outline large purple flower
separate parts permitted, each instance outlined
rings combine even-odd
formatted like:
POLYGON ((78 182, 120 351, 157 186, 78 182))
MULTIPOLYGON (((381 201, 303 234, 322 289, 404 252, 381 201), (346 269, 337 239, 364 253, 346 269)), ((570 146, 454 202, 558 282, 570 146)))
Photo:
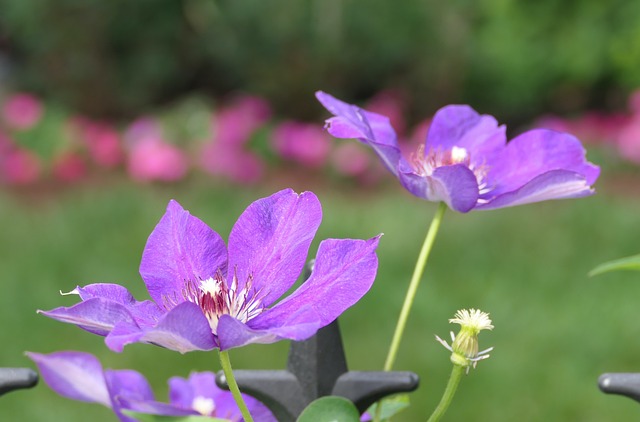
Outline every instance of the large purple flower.
POLYGON ((591 195, 595 191, 591 188, 599 174, 599 168, 585 160, 585 152, 579 140, 570 134, 540 129, 526 132, 506 143, 505 126, 498 126, 496 119, 488 115, 480 115, 467 105, 452 105, 442 108, 435 114, 424 145, 407 159, 400 152, 395 131, 385 116, 367 111, 339 100, 319 90, 315 96, 335 116, 327 120, 326 126, 330 134, 338 138, 355 138, 372 147, 384 164, 412 194, 430 201, 444 202, 451 208, 462 213, 477 209, 493 209, 553 199, 573 198, 591 195))
MULTIPOLYGON (((98 403, 112 409, 122 422, 136 422, 135 418, 126 415, 121 411, 126 410, 142 413, 171 416, 201 415, 219 418, 235 422, 243 421, 242 416, 230 392, 219 389, 215 382, 215 375, 209 372, 193 373, 186 379, 179 377, 172 377, 169 381, 169 403, 159 402, 155 400, 152 390, 144 376, 133 370, 104 370, 98 359, 87 353, 71 351, 64 351, 48 354, 26 353, 36 364, 42 377, 49 387, 61 396, 80 401, 98 403)), ((271 422, 277 421, 266 406, 250 396, 242 394, 250 412, 256 421, 271 422)))
POLYGON ((271 343, 281 339, 304 340, 315 334, 317 330, 333 321, 346 309, 358 301, 372 285, 377 269, 376 247, 380 236, 368 240, 328 239, 320 243, 311 277, 290 296, 273 305, 297 280, 305 264, 309 247, 321 220, 321 205, 312 192, 297 194, 291 190, 285 190, 252 203, 239 218, 230 234, 228 249, 218 234, 175 202, 171 200, 165 214, 149 237, 141 260, 140 273, 153 300, 137 302, 125 287, 114 284, 93 284, 72 290, 83 301, 69 308, 62 307, 41 313, 54 319, 75 324, 88 331, 103 336, 108 347, 120 352, 126 344, 137 342, 151 343, 181 352, 218 348, 224 350, 250 343, 271 343))

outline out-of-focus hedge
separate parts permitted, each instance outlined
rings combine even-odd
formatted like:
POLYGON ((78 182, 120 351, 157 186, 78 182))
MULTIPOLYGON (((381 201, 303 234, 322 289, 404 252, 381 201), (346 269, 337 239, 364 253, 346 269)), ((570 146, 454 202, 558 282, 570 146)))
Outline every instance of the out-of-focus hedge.
POLYGON ((279 111, 293 117, 308 117, 320 112, 310 93, 321 88, 350 100, 362 99, 383 88, 395 88, 405 93, 414 117, 426 115, 447 102, 469 102, 481 111, 500 115, 504 119, 526 119, 543 111, 567 112, 596 107, 618 106, 625 98, 624 93, 640 84, 640 2, 621 0, 581 0, 524 2, 515 0, 401 0, 137 0, 0 0, 0 52, 10 57, 12 65, 10 80, 17 88, 53 96, 74 107, 98 115, 127 115, 155 103, 166 101, 194 89, 217 95, 240 89, 268 97, 279 111))

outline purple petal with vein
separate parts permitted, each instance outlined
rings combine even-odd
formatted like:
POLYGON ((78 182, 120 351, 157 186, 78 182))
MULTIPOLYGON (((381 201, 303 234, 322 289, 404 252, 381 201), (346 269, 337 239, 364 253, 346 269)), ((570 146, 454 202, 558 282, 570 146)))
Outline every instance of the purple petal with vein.
POLYGON ((375 251, 379 243, 380 235, 368 240, 330 239, 322 241, 319 247, 312 274, 295 292, 250 322, 250 326, 255 329, 262 329, 275 326, 280 327, 284 325, 279 321, 287 321, 287 325, 291 325, 310 322, 317 316, 323 326, 332 322, 343 312, 354 304, 369 290, 376 276, 378 260, 375 251), (307 317, 305 313, 297 313, 298 310, 312 311, 311 317, 307 317), (297 318, 288 318, 287 315, 297 315, 297 318))
POLYGON ((405 161, 398 146, 396 134, 387 117, 379 114, 366 111, 360 108, 342 101, 322 91, 317 91, 316 97, 335 117, 327 120, 327 129, 330 134, 338 138, 355 138, 372 147, 383 163, 391 172, 397 176, 399 162, 405 161))
POLYGON ((294 284, 303 269, 310 245, 322 218, 321 206, 316 196, 311 192, 305 192, 299 195, 292 190, 288 189, 252 203, 239 218, 232 230, 229 239, 229 249, 230 271, 236 271, 240 290, 251 275, 253 282, 253 289, 260 292, 263 304, 268 305, 275 301, 294 284))
POLYGON ((143 253, 140 269, 140 273, 147 286, 151 296, 156 303, 161 305, 166 297, 180 296, 183 285, 186 280, 206 279, 214 275, 219 268, 225 274, 227 258, 226 247, 221 237, 198 218, 191 216, 189 212, 184 210, 177 202, 172 200, 169 204, 166 212, 149 237, 143 253))
POLYGON ((93 356, 87 353, 66 351, 47 354, 27 352, 27 356, 35 362, 42 377, 47 385, 58 394, 71 399, 87 402, 95 402, 111 408, 111 400, 100 362, 93 356))
POLYGON ((92 333, 104 336, 108 334, 117 324, 125 322, 137 326, 136 321, 127 308, 119 303, 110 301, 100 298, 93 298, 70 307, 62 307, 54 309, 50 311, 37 311, 41 314, 60 321, 74 324, 92 333))

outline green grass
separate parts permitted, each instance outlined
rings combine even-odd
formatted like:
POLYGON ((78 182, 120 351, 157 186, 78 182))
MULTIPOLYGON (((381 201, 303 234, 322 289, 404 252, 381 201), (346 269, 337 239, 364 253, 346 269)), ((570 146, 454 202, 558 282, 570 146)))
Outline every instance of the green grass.
MULTIPOLYGON (((491 313, 495 330, 481 333, 480 348, 495 346, 492 357, 464 378, 445 420, 494 421, 583 421, 630 420, 637 417, 638 405, 631 400, 604 395, 597 388, 597 378, 602 372, 640 372, 640 321, 637 303, 640 296, 640 274, 627 271, 588 278, 587 272, 601 262, 640 252, 640 199, 609 194, 611 182, 603 180, 597 196, 580 200, 551 202, 496 211, 445 215, 400 351, 396 369, 415 371, 421 378, 421 386, 412 396, 412 408, 396 419, 400 421, 424 421, 440 397, 450 371, 448 352, 434 340, 434 333, 444 337, 453 328, 446 322, 458 308, 475 307, 491 313)), ((0 366, 33 366, 23 351, 83 350, 96 354, 107 368, 136 368, 148 377, 160 399, 166 400, 166 380, 173 375, 186 376, 190 370, 219 370, 216 353, 179 354, 148 345, 130 345, 119 355, 108 350, 100 337, 38 315, 34 311, 75 303, 73 297, 60 297, 58 292, 94 282, 115 282, 125 285, 140 299, 148 297, 137 271, 145 240, 162 214, 169 198, 175 198, 226 238, 237 216, 251 201, 289 185, 283 184, 251 189, 227 188, 193 180, 172 187, 136 186, 123 181, 99 186, 83 186, 50 194, 0 194, 0 322, 0 366)), ((333 185, 315 189, 323 204, 324 220, 317 237, 370 237, 382 231, 379 275, 370 293, 340 319, 350 369, 380 370, 419 248, 436 207, 407 195, 394 185, 376 192, 364 192, 333 185)), ((60 398, 42 383, 33 390, 14 392, 0 399, 1 420, 48 421, 111 421, 116 419, 108 409, 60 398)), ((256 345, 230 352, 234 368, 281 369, 286 364, 287 343, 256 345)), ((310 188, 298 180, 293 188, 310 188)))

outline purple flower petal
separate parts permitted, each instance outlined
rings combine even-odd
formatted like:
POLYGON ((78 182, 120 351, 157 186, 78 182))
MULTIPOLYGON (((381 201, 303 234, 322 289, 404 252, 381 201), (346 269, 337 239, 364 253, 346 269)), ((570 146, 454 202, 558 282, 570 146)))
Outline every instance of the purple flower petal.
POLYGON ((369 112, 350 104, 343 102, 328 94, 318 90, 316 97, 335 117, 327 119, 327 129, 330 134, 338 138, 355 138, 372 147, 384 164, 397 177, 399 163, 404 160, 398 146, 396 134, 387 117, 376 113, 369 112))
MULTIPOLYGON (((232 394, 219 388, 215 381, 215 374, 208 372, 192 372, 187 379, 173 376, 169 381, 169 389, 170 403, 178 407, 197 410, 202 414, 219 418, 225 418, 234 421, 242 421, 242 415, 233 398, 232 394), (206 413, 206 406, 213 408, 213 412, 206 413)), ((246 394, 241 394, 254 420, 262 422, 277 422, 266 406, 254 398, 246 394)))
POLYGON ((538 129, 526 132, 510 141, 500 155, 493 162, 487 163, 489 167, 488 179, 489 185, 493 190, 487 195, 489 199, 520 188, 541 174, 554 170, 564 170, 577 173, 583 176, 589 186, 596 182, 599 172, 599 168, 586 161, 584 149, 578 139, 571 135, 550 130, 538 129))
POLYGON ((177 202, 172 200, 169 204, 166 212, 149 237, 143 253, 140 269, 140 273, 154 301, 161 306, 167 298, 181 297, 181 291, 186 280, 206 279, 214 275, 219 268, 224 273, 226 268, 227 256, 225 244, 221 237, 198 218, 191 216, 189 212, 184 210, 177 202))
POLYGON ((98 335, 105 336, 112 330, 114 326, 120 323, 127 323, 137 327, 137 322, 126 307, 118 303, 100 298, 93 298, 70 307, 61 307, 48 311, 37 311, 40 313, 51 318, 64 322, 75 324, 81 328, 98 335))
POLYGON ((239 283, 240 291, 251 276, 253 280, 253 288, 263 296, 262 303, 268 305, 275 301, 294 284, 304 266, 309 247, 322 218, 321 206, 316 196, 311 192, 305 192, 299 195, 288 189, 252 203, 241 215, 231 231, 229 239, 229 274, 227 278, 227 285, 235 270, 239 283))
POLYGON ((451 105, 442 108, 436 112, 429 129, 425 145, 427 151, 431 148, 445 150, 450 150, 454 147, 465 148, 471 155, 471 159, 481 165, 483 161, 492 161, 496 154, 504 147, 506 141, 505 126, 499 126, 495 118, 488 115, 481 115, 467 105, 451 105))
POLYGON ((64 351, 46 355, 37 353, 28 352, 27 356, 35 362, 42 377, 48 386, 58 394, 71 399, 88 402, 96 402, 111 408, 111 401, 100 362, 93 356, 87 353, 64 351))
POLYGON ((583 176, 576 173, 563 170, 553 170, 536 177, 519 189, 505 193, 493 199, 486 204, 478 206, 477 209, 484 210, 507 207, 548 200, 574 198, 582 197, 591 195, 596 192, 589 185, 583 176))
MULTIPOLYGON (((124 409, 146 414, 168 416, 184 416, 197 415, 197 412, 189 409, 182 408, 166 403, 154 401, 145 401, 132 398, 125 396, 119 396, 114 398, 120 409, 124 409)), ((137 419, 132 419, 133 421, 137 421, 137 419)))
POLYGON ((299 341, 310 337, 320 328, 332 322, 345 310, 359 300, 369 289, 375 278, 377 267, 377 257, 375 252, 380 236, 368 240, 330 239, 321 242, 311 277, 306 281, 290 296, 245 324, 231 317, 223 316, 218 323, 219 342, 221 350, 240 346, 250 343, 270 343, 285 338, 299 341))
POLYGON ((118 303, 126 307, 129 312, 134 318, 137 324, 144 327, 155 323, 165 312, 152 301, 146 301, 138 302, 125 287, 116 284, 102 283, 98 283, 81 287, 79 286, 71 292, 78 294, 84 302, 93 298, 101 298, 109 301, 118 303))
POLYGON ((306 322, 318 316, 323 327, 332 322, 343 312, 357 302, 369 290, 376 276, 378 259, 375 252, 379 242, 380 235, 368 240, 336 239, 328 239, 321 242, 318 251, 312 274, 295 292, 248 323, 250 327, 256 329, 264 329, 268 327, 283 327, 282 320, 292 325, 306 322), (313 311, 311 318, 307 319, 303 312, 294 320, 286 316, 294 314, 300 309, 313 311))
POLYGON ((444 201, 450 208, 459 212, 466 213, 475 207, 479 194, 477 179, 473 173, 468 167, 459 164, 457 165, 445 166, 436 168, 431 176, 423 177, 412 172, 408 173, 400 172, 400 179, 404 187, 414 195, 428 200, 437 202, 444 201))
POLYGON ((122 422, 134 422, 138 420, 122 413, 122 408, 130 409, 123 405, 119 399, 121 397, 126 397, 131 400, 146 401, 154 401, 154 396, 148 382, 139 372, 132 370, 105 370, 104 375, 106 382, 112 401, 112 409, 122 422))
POLYGON ((133 399, 142 400, 154 400, 154 394, 148 382, 144 376, 138 372, 133 370, 104 370, 104 376, 112 396, 123 395, 133 399))
POLYGON ((254 343, 263 344, 273 343, 280 340, 287 339, 298 341, 306 340, 312 336, 323 326, 319 315, 315 314, 315 310, 311 308, 299 309, 277 321, 277 325, 269 326, 262 328, 255 329, 228 315, 223 315, 220 319, 218 325, 218 338, 220 350, 226 350, 254 343))
POLYGON ((192 303, 187 302, 177 306, 164 316, 152 331, 146 332, 143 340, 149 342, 184 353, 193 350, 212 350, 216 345, 215 340, 208 321, 198 306, 192 303))

